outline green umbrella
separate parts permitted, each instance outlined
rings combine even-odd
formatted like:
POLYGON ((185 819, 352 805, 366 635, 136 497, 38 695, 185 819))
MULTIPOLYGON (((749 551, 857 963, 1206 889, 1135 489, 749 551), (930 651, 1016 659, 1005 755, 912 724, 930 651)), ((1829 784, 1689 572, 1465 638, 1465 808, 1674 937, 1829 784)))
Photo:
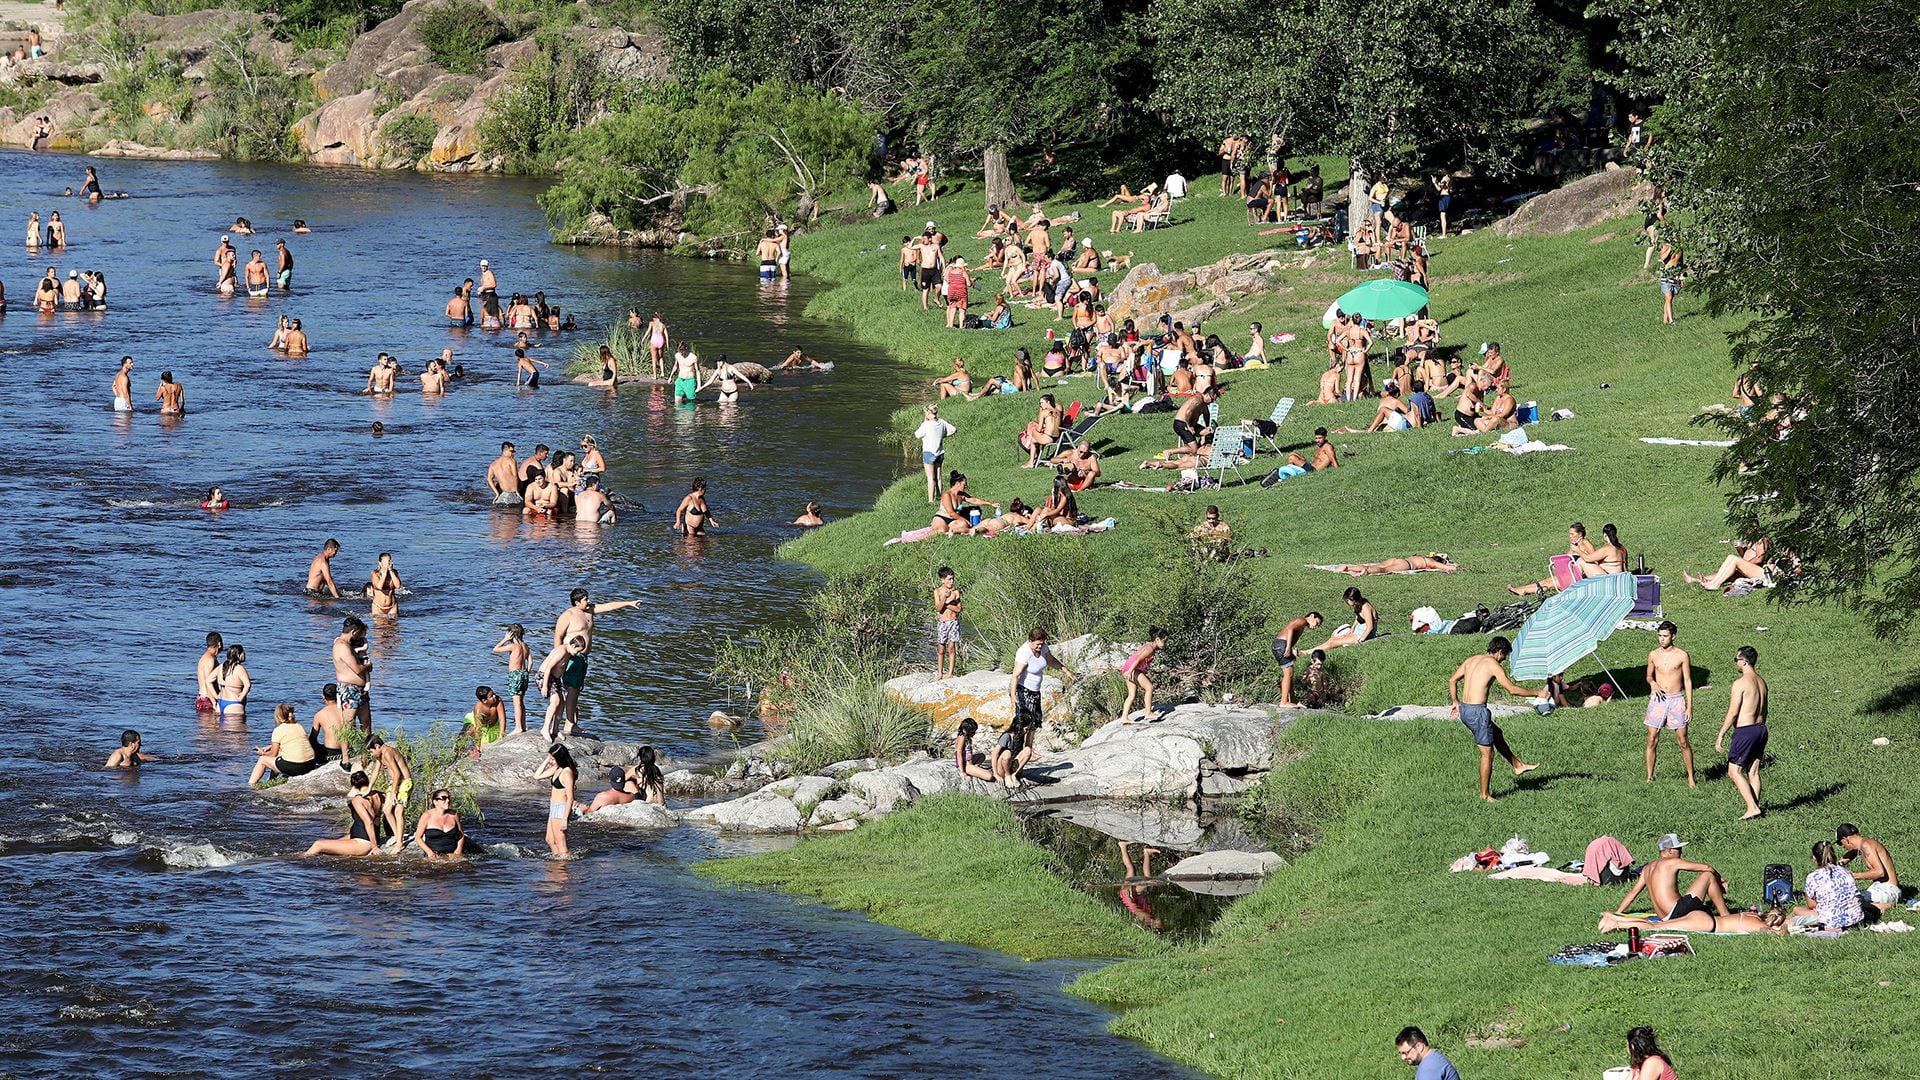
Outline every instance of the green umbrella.
POLYGON ((1429 295, 1426 289, 1413 283, 1386 279, 1378 279, 1361 284, 1340 297, 1336 303, 1339 310, 1348 314, 1357 314, 1371 320, 1394 320, 1412 315, 1429 305, 1429 295))
POLYGON ((1608 638, 1636 603, 1637 583, 1633 574, 1621 573, 1588 578, 1574 583, 1545 601, 1539 610, 1527 619, 1514 640, 1509 665, 1515 678, 1535 678, 1557 674, 1596 649, 1598 643, 1608 638))

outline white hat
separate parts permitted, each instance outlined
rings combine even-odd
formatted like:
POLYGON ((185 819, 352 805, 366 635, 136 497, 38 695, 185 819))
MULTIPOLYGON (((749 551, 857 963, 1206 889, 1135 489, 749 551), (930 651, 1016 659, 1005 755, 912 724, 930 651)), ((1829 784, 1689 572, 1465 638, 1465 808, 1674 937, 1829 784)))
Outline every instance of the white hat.
POLYGON ((925 227, 929 229, 937 229, 937 223, 930 219, 925 222, 925 227))
POLYGON ((223 243, 230 242, 230 235, 223 234, 222 239, 221 237, 223 243))
POLYGON ((69 270, 69 278, 77 278, 78 274, 76 270, 69 270))
POLYGON ((780 223, 775 226, 777 232, 788 232, 788 227, 785 223, 780 223))
POLYGON ((1084 248, 1093 248, 1093 241, 1089 238, 1082 238, 1081 243, 1084 248))
POLYGON ((1673 850, 1678 850, 1687 845, 1675 833, 1668 833, 1661 836, 1656 846, 1660 851, 1673 850))
POLYGON ((480 267, 485 268, 489 266, 488 260, 482 258, 479 262, 480 267))

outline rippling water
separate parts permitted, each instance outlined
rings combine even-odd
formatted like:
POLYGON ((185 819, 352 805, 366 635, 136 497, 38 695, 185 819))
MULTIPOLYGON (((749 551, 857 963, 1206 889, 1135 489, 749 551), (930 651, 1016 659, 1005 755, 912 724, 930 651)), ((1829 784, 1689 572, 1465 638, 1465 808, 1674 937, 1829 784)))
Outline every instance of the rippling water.
POLYGON ((53 194, 80 181, 80 158, 0 153, 0 273, 11 303, 0 333, 3 372, 0 587, 7 611, 0 717, 0 876, 11 911, 0 959, 0 1072, 15 1075, 306 1074, 536 1075, 676 1069, 700 1075, 960 1075, 1013 1066, 1043 1076, 1164 1075, 1167 1065, 1101 1030, 1103 1015, 1057 991, 1071 970, 932 943, 804 902, 705 885, 686 864, 753 846, 685 828, 657 839, 579 824, 570 863, 539 855, 545 795, 487 807, 487 858, 459 867, 284 860, 337 825, 330 815, 246 792, 244 776, 279 699, 313 711, 339 619, 364 603, 313 604, 299 595, 306 564, 327 535, 345 545, 334 574, 357 587, 385 549, 414 593, 373 637, 375 722, 419 728, 466 711, 475 685, 503 681, 490 648, 504 622, 522 621, 537 644, 575 585, 644 605, 603 619, 582 717, 588 729, 688 753, 714 745, 702 718, 726 700, 703 678, 715 642, 730 630, 788 616, 813 576, 772 556, 809 496, 834 515, 859 509, 903 465, 871 437, 908 391, 886 358, 800 316, 809 286, 760 287, 744 267, 548 246, 528 186, 496 179, 194 164, 101 162, 106 185, 135 195, 91 209, 53 194), (539 289, 581 319, 581 334, 543 339, 536 355, 555 364, 629 307, 658 311, 704 354, 772 362, 796 342, 839 365, 832 378, 753 390, 739 406, 678 408, 645 389, 607 395, 560 382, 515 392, 509 337, 449 329, 438 316, 449 289, 489 258, 505 292, 539 289), (531 523, 487 508, 482 478, 502 439, 572 448, 584 432, 599 438, 613 490, 648 507, 609 530, 531 523), (296 255, 295 291, 263 300, 215 296, 212 253, 235 214, 252 218, 261 235, 235 238, 242 254, 285 236, 296 255), (208 629, 246 646, 255 704, 247 726, 195 715, 193 666, 208 629), (440 400, 423 400, 410 374, 392 401, 355 395, 378 351, 395 352, 412 373, 447 346, 471 377, 440 400), (26 309, 46 266, 107 271, 111 311, 40 316, 26 309), (670 535, 670 510, 696 474, 710 478, 717 533, 691 545, 670 535), (132 777, 98 768, 128 726, 163 760, 132 777), (71 244, 59 253, 23 249, 25 218, 60 208, 71 244), (282 312, 303 319, 315 352, 293 361, 264 348, 282 312), (135 355, 134 417, 112 415, 107 384, 122 353, 135 355), (162 369, 186 385, 188 416, 163 423, 151 398, 162 369), (195 505, 217 483, 235 508, 212 516, 195 505), (310 236, 281 231, 296 216, 313 224, 310 236))

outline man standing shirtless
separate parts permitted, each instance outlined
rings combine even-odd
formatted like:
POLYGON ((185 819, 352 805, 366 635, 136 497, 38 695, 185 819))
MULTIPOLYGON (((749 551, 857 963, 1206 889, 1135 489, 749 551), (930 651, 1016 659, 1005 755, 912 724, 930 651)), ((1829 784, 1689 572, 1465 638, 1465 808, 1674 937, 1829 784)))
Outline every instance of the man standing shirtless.
POLYGON ((1761 764, 1768 738, 1768 686, 1757 671, 1757 651, 1751 645, 1742 645, 1736 651, 1736 666, 1740 673, 1733 686, 1726 717, 1716 737, 1715 752, 1720 751, 1730 726, 1734 729, 1732 741, 1728 751, 1728 777, 1735 785, 1747 807, 1740 820, 1757 819, 1762 813, 1759 801, 1761 790, 1761 764))
POLYGON ((113 410, 117 413, 132 413, 131 398, 132 400, 130 372, 135 362, 130 355, 123 357, 118 370, 111 383, 111 392, 113 400, 113 410))
POLYGON ((196 711, 215 712, 214 700, 216 696, 212 682, 213 673, 219 665, 224 643, 222 635, 217 632, 208 632, 205 639, 205 649, 196 666, 196 680, 197 686, 196 711))
POLYGON ((337 703, 337 685, 328 682, 320 689, 324 704, 314 715, 311 722, 311 739, 318 762, 338 761, 343 771, 352 771, 344 755, 346 746, 345 731, 348 721, 337 703))
POLYGON ((289 291, 294 262, 290 252, 284 240, 276 240, 277 258, 277 284, 282 291, 289 291))
POLYGON ((230 237, 223 235, 214 255, 213 261, 216 268, 216 290, 224 295, 229 295, 235 291, 235 272, 237 264, 237 251, 231 244, 230 237))
POLYGON ((1299 641, 1306 629, 1319 627, 1325 619, 1318 611, 1311 611, 1307 615, 1290 620, 1273 640, 1272 649, 1275 658, 1281 669, 1281 687, 1279 705, 1283 707, 1296 707, 1298 703, 1293 700, 1292 691, 1299 641))
POLYGON ((564 642, 577 637, 583 639, 578 654, 569 658, 559 677, 562 711, 567 729, 570 733, 577 723, 578 700, 587 672, 588 658, 592 645, 595 616, 639 605, 637 599, 592 603, 588 589, 576 588, 570 592, 570 606, 556 618, 553 635, 553 651, 560 652, 564 642))
POLYGON ((1508 761, 1516 777, 1535 769, 1539 766, 1521 762, 1508 745, 1500 728, 1493 720, 1488 701, 1491 684, 1497 681, 1508 693, 1523 698, 1536 696, 1539 692, 1516 685, 1511 681, 1502 665, 1512 652, 1511 642, 1504 635, 1490 639, 1486 653, 1468 658, 1450 677, 1448 687, 1452 714, 1472 732, 1479 751, 1479 795, 1484 801, 1494 801, 1490 791, 1491 759, 1496 750, 1508 761))
POLYGON ((676 350, 673 357, 673 398, 675 403, 694 401, 699 387, 699 354, 684 345, 676 350))
POLYGON ((1645 715, 1647 734, 1645 750, 1646 783, 1653 783, 1658 740, 1663 728, 1674 731, 1683 759, 1689 787, 1696 787, 1692 752, 1686 731, 1693 708, 1693 685, 1688 654, 1674 645, 1678 628, 1670 621, 1664 621, 1656 628, 1658 647, 1649 653, 1646 664, 1646 678, 1651 692, 1645 715))
POLYGON ((502 442, 500 455, 490 464, 486 476, 486 485, 492 493, 494 506, 512 506, 522 502, 515 445, 510 442, 502 442))
POLYGON ((936 615, 936 652, 937 678, 956 676, 960 646, 960 629, 959 618, 963 604, 961 592, 957 587, 955 573, 951 567, 941 566, 937 573, 938 583, 931 596, 936 615))
POLYGON ((364 732, 372 733, 368 687, 371 665, 366 653, 367 625, 357 617, 349 616, 343 620, 342 631, 333 642, 332 657, 335 670, 337 700, 342 714, 354 717, 364 732))
POLYGON ((259 249, 252 249, 248 263, 245 267, 245 278, 248 295, 254 297, 262 297, 268 294, 269 272, 259 249))
POLYGON ((339 599, 340 595, 330 571, 330 563, 333 557, 337 555, 341 549, 337 539, 329 538, 324 542, 322 551, 316 555, 310 564, 305 587, 308 596, 318 598, 323 595, 332 599, 339 599))
POLYGON ((1680 855, 1685 844, 1674 834, 1668 833, 1658 841, 1659 856, 1642 868, 1633 887, 1616 909, 1616 914, 1624 914, 1643 891, 1647 892, 1651 908, 1663 919, 1675 919, 1696 911, 1706 911, 1720 918, 1729 915, 1724 893, 1724 880, 1716 869, 1707 864, 1685 860, 1680 855), (1694 872, 1698 875, 1685 893, 1679 892, 1677 875, 1681 872, 1694 872))

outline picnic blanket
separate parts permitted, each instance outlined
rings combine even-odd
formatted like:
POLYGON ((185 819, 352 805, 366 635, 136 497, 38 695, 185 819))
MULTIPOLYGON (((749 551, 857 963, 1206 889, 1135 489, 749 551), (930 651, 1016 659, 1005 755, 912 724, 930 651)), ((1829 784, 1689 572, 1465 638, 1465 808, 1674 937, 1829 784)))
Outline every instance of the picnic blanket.
POLYGON ((1680 439, 1668 437, 1642 437, 1638 440, 1646 444, 1670 446, 1684 446, 1724 448, 1733 446, 1733 441, 1680 439))

